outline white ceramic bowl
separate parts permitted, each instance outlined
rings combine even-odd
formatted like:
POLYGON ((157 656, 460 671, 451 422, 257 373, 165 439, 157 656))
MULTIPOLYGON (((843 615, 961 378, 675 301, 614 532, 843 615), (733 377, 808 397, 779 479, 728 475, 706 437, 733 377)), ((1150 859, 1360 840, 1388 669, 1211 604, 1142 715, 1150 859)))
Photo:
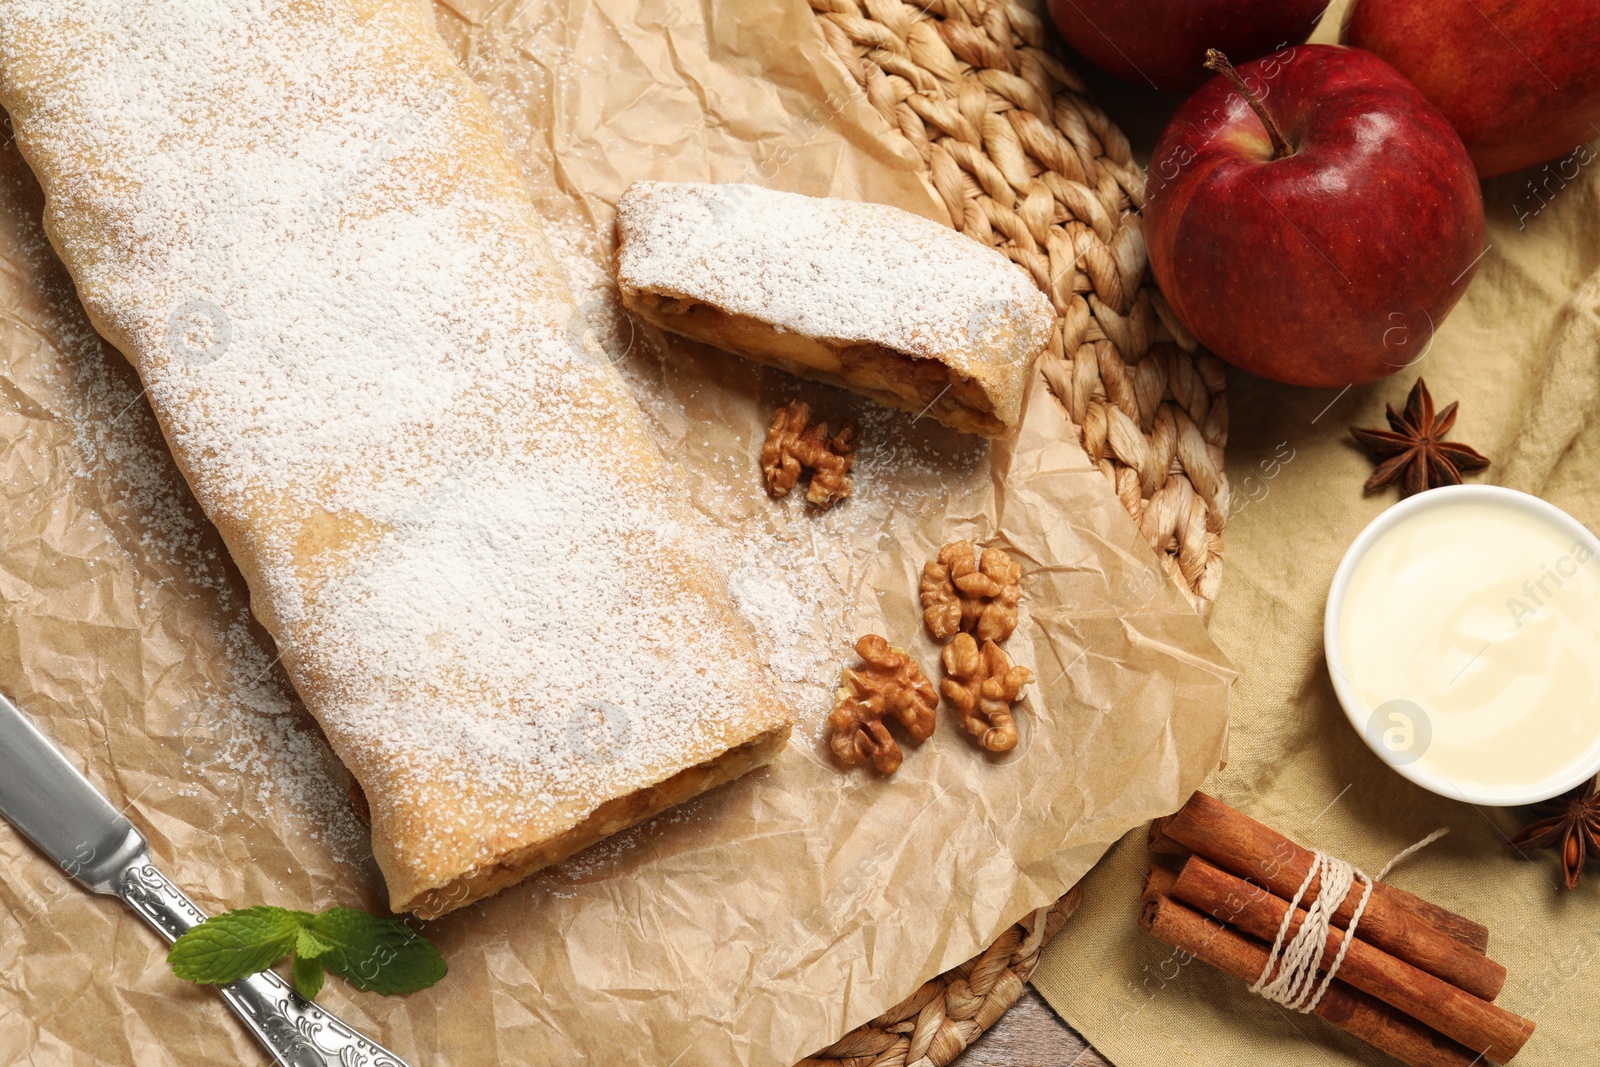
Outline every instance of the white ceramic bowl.
POLYGON ((1506 488, 1487 485, 1464 485, 1435 488, 1408 498, 1386 510, 1363 530, 1346 552, 1334 576, 1327 601, 1324 622, 1325 655, 1335 693, 1353 727, 1377 756, 1404 777, 1431 791, 1453 799, 1490 806, 1523 805, 1555 797, 1600 773, 1600 745, 1592 749, 1592 758, 1562 777, 1538 782, 1509 782, 1492 790, 1458 785, 1414 762, 1409 762, 1372 737, 1368 729, 1375 709, 1366 706, 1349 680, 1342 633, 1350 581, 1362 557, 1403 519, 1422 510, 1466 500, 1480 505, 1519 510, 1539 516, 1569 534, 1575 543, 1584 542, 1600 559, 1600 539, 1574 517, 1540 498, 1506 488))

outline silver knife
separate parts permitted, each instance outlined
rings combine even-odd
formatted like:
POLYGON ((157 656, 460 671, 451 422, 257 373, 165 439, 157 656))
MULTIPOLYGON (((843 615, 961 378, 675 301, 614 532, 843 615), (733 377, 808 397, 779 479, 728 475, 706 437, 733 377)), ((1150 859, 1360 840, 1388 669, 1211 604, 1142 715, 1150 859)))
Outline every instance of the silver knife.
MULTIPOLYGON (((11 702, 0 694, 0 813, 70 876, 95 893, 117 896, 170 942, 207 918, 152 862, 147 841, 11 702)), ((405 1062, 296 992, 272 970, 217 988, 228 1005, 282 1067, 406 1067, 405 1062)))

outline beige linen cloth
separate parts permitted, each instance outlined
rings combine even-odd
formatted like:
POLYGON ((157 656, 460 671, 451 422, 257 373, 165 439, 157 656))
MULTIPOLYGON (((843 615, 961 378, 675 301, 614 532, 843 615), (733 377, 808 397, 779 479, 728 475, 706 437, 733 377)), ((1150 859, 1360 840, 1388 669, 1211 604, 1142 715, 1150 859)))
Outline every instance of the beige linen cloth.
MULTIPOLYGON (((1237 509, 1228 526, 1226 577, 1210 632, 1242 673, 1235 690, 1228 764, 1204 788, 1294 838, 1376 872, 1392 855, 1442 826, 1450 835, 1399 866, 1391 881, 1490 926, 1490 953, 1510 970, 1500 1004, 1536 1020, 1539 1028, 1515 1063, 1529 1067, 1595 1063, 1600 1035, 1591 1003, 1600 978, 1600 866, 1592 864, 1578 890, 1566 892, 1552 852, 1521 860, 1506 839, 1531 816, 1526 809, 1477 808, 1433 796, 1386 768, 1351 729, 1334 697, 1323 661, 1322 622, 1326 591, 1345 548, 1368 522, 1399 499, 1397 489, 1362 495, 1372 464, 1349 442, 1349 426, 1384 426, 1384 403, 1399 405, 1420 373, 1440 406, 1459 399, 1461 412, 1451 438, 1474 445, 1494 462, 1476 478, 1541 495, 1595 529, 1600 516, 1600 152, 1586 147, 1566 161, 1486 183, 1486 252, 1466 293, 1416 367, 1342 394, 1289 388, 1234 372, 1228 381, 1232 423, 1227 462, 1237 509)), ((1244 984, 1195 961, 1182 966, 1171 950, 1137 931, 1137 898, 1148 866, 1143 833, 1133 833, 1105 858, 1087 880, 1085 906, 1051 946, 1033 980, 1049 1001, 1118 1067, 1248 1066, 1394 1063, 1317 1019, 1283 1010, 1249 994, 1244 984)), ((1332 40, 1339 4, 1314 39, 1332 40)))

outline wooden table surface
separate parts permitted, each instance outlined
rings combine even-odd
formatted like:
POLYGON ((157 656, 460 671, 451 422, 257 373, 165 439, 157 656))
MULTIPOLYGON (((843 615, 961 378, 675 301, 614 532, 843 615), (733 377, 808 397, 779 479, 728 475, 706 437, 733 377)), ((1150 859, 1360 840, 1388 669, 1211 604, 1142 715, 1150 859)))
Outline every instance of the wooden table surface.
POLYGON ((1005 1015, 954 1061, 953 1067, 1110 1067, 1109 1063, 1058 1017, 1038 993, 1030 987, 1005 1015))

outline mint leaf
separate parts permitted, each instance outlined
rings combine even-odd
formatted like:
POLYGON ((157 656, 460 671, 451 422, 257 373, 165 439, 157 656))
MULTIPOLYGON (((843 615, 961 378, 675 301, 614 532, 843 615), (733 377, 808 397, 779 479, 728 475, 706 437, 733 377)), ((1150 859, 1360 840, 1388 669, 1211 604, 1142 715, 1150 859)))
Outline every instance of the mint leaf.
POLYGON ((168 960, 178 978, 206 984, 226 984, 266 969, 290 953, 301 922, 312 920, 308 914, 277 907, 257 906, 227 912, 209 919, 180 936, 169 951, 168 960))
MULTIPOLYGON (((296 959, 315 959, 325 954, 332 946, 315 935, 306 925, 302 925, 296 932, 294 951, 296 959)), ((306 917, 308 923, 315 918, 311 916, 306 917)))
POLYGON ((389 994, 409 993, 431 986, 446 974, 447 966, 435 947, 399 921, 345 908, 333 908, 319 915, 276 907, 260 906, 230 911, 204 922, 179 938, 167 956, 177 977, 208 984, 226 984, 267 969, 292 952, 292 975, 296 991, 308 1001, 322 989, 327 969, 341 975, 361 990, 389 994))
POLYGON ((345 978, 359 989, 388 995, 409 993, 430 987, 446 974, 447 966, 441 955, 429 942, 400 922, 347 908, 333 908, 311 919, 310 928, 315 937, 330 947, 318 958, 328 969, 345 978))
POLYGON ((292 975, 294 986, 299 995, 306 1000, 313 1000, 322 987, 325 975, 324 966, 321 960, 315 956, 305 956, 297 952, 292 965, 292 975))

